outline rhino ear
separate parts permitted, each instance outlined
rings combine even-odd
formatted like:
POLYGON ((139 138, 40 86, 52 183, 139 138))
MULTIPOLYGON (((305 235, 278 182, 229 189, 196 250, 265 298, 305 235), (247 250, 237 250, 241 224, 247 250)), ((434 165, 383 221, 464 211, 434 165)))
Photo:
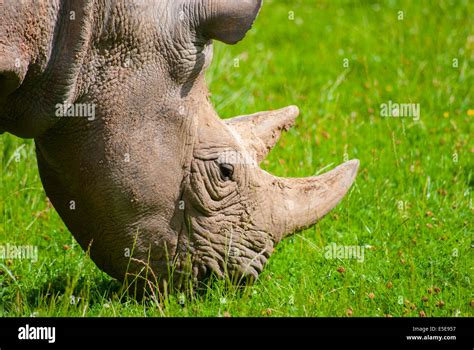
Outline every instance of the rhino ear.
POLYGON ((259 12, 263 0, 204 0, 201 4, 201 9, 197 12, 201 15, 197 30, 201 35, 207 39, 215 39, 228 44, 234 44, 242 40, 253 24, 259 12))
POLYGON ((7 96, 16 90, 21 84, 26 74, 27 69, 27 65, 25 61, 21 58, 20 54, 15 50, 11 48, 0 45, 0 101, 4 100, 7 96))

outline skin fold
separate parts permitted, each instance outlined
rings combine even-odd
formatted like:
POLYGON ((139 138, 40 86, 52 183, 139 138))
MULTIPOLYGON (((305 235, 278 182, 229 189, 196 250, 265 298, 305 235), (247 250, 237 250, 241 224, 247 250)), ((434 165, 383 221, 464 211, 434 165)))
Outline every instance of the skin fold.
POLYGON ((279 110, 221 120, 210 103, 208 90, 204 80, 205 71, 212 61, 212 40, 219 40, 233 45, 243 38, 255 20, 262 0, 84 0, 20 1, 6 0, 0 11, 0 131, 35 140, 39 170, 46 193, 70 231, 100 269, 120 280, 133 281, 144 287, 149 282, 171 283, 178 287, 187 281, 200 281, 212 274, 222 277, 229 276, 238 281, 257 278, 273 251, 274 246, 287 235, 313 225, 342 200, 354 180, 359 164, 357 160, 350 161, 321 176, 299 179, 277 178, 260 169, 259 165, 284 131, 292 126, 299 112, 293 105, 279 110), (57 116, 57 104, 93 106, 94 116, 90 118, 57 116))

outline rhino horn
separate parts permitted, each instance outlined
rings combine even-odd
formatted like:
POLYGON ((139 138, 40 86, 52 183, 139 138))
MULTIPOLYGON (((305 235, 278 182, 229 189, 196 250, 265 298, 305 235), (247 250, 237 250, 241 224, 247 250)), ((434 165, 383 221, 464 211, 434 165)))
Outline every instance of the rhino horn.
POLYGON ((299 115, 299 109, 295 106, 290 106, 279 110, 262 112, 249 115, 235 117, 224 121, 228 126, 237 132, 247 149, 257 163, 263 161, 267 155, 276 144, 283 131, 288 131, 293 125, 297 116, 299 115))
POLYGON ((303 178, 280 178, 267 174, 267 181, 271 181, 272 189, 270 194, 274 198, 271 212, 272 221, 271 226, 275 235, 276 242, 288 235, 292 233, 309 227, 317 222, 337 205, 342 199, 348 191, 356 177, 359 164, 359 160, 351 160, 322 175, 318 176, 303 178))

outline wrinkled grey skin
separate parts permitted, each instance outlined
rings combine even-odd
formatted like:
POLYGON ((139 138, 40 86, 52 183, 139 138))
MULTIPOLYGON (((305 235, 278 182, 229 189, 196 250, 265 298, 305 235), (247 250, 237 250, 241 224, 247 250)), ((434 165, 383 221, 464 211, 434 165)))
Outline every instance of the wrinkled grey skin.
POLYGON ((117 279, 138 276, 151 280, 182 282, 184 277, 201 280, 210 275, 257 278, 277 243, 286 235, 314 224, 340 201, 354 180, 359 161, 351 161, 319 177, 300 179, 277 178, 260 169, 258 164, 275 144, 282 131, 290 128, 299 112, 295 107, 222 121, 209 102, 204 73, 212 60, 212 39, 232 44, 242 39, 253 23, 261 5, 261 0, 83 0, 20 1, 5 0, 0 17, 0 130, 35 140, 40 173, 47 195, 73 235, 100 268, 117 279), (65 102, 95 104, 95 119, 55 117, 56 104, 65 102))

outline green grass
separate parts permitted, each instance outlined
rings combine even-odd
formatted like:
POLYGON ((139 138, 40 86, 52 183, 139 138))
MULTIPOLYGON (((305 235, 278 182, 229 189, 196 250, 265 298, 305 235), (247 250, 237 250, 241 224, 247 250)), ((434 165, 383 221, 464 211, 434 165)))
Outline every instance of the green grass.
POLYGON ((214 61, 208 75, 213 103, 223 117, 298 104, 302 112, 295 128, 285 135, 263 166, 278 176, 307 176, 351 158, 361 159, 360 173, 351 191, 336 209, 317 225, 286 240, 279 245, 260 278, 253 286, 239 290, 222 281, 213 282, 202 294, 189 295, 171 294, 157 300, 137 302, 122 295, 119 284, 98 269, 77 244, 45 197, 38 175, 33 143, 6 134, 0 137, 1 193, 0 210, 4 214, 0 231, 0 244, 37 245, 40 259, 34 264, 27 260, 0 260, 0 315, 9 316, 220 316, 363 316, 419 316, 422 310, 427 316, 472 316, 473 236, 473 118, 474 52, 473 3, 469 1, 380 1, 301 1, 267 0, 254 28, 243 42, 233 47, 217 44, 214 61), (421 118, 380 118, 380 104, 390 100, 400 103, 420 103, 421 118), (332 242, 342 245, 366 246, 363 263, 348 259, 326 259, 323 248, 332 242), (349 68, 342 65, 347 57, 349 68), (459 67, 452 67, 456 57, 459 67), (403 10, 403 21, 397 18, 403 10))

